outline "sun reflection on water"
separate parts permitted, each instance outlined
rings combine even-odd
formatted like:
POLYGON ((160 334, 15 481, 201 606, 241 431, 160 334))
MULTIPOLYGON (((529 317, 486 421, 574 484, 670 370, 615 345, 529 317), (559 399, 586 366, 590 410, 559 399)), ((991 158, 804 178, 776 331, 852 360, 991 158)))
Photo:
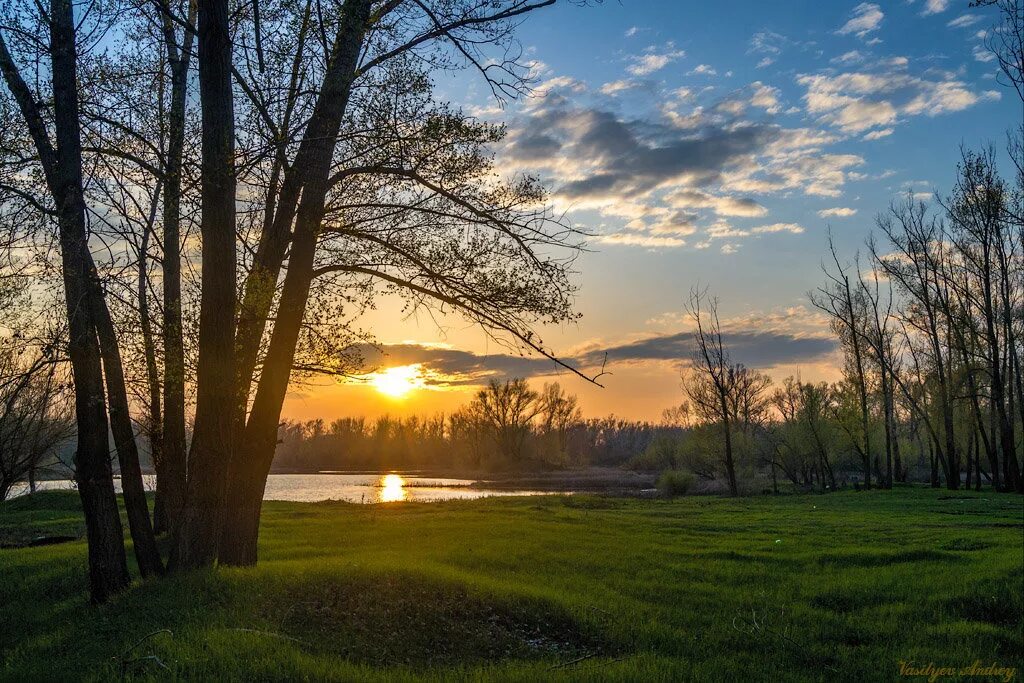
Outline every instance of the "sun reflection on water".
POLYGON ((406 500, 407 493, 404 487, 405 481, 399 474, 387 474, 381 478, 379 485, 380 487, 379 497, 381 502, 393 502, 406 500))

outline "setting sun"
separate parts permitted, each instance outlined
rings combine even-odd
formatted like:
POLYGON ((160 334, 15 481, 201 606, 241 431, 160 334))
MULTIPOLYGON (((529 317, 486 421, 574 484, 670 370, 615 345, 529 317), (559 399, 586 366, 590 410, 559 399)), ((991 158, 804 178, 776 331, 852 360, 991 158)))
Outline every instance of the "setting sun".
POLYGON ((393 398, 404 398, 414 389, 422 387, 424 383, 420 364, 411 364, 413 365, 399 366, 385 369, 373 374, 370 381, 373 387, 379 392, 393 398))

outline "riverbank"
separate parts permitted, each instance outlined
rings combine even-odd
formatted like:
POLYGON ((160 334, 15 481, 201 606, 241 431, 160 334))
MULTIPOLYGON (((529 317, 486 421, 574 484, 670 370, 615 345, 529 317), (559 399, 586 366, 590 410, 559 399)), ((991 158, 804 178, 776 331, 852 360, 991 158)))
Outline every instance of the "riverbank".
MULTIPOLYGON (((84 541, 0 552, 0 680, 109 680, 124 677, 205 680, 694 680, 893 680, 902 662, 964 667, 976 661, 1021 669, 1024 501, 1015 495, 918 489, 726 499, 710 497, 652 500, 581 496, 548 496, 363 506, 340 503, 265 503, 259 567, 139 582, 109 604, 95 609, 87 604, 84 541)), ((0 504, 0 541, 43 534, 78 534, 82 526, 75 493, 49 492, 0 504)))

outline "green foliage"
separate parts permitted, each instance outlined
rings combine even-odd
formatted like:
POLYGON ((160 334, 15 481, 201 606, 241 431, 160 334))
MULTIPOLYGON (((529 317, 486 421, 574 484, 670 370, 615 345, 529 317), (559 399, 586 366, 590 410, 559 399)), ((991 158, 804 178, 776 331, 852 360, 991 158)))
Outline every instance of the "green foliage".
MULTIPOLYGON (((551 496, 372 506, 266 502, 258 566, 139 582, 99 609, 87 604, 84 542, 0 552, 0 680, 107 680, 128 679, 388 681, 495 680, 672 680, 887 681, 897 679, 899 660, 961 666, 979 659, 1024 669, 1024 569, 1020 552, 1024 503, 1019 495, 984 493, 944 499, 943 492, 918 487, 899 490, 738 498, 686 497, 670 500, 551 496)), ((0 504, 0 542, 53 530, 82 533, 73 492, 55 492, 0 504)))
POLYGON ((657 483, 657 487, 663 496, 671 498, 673 497, 686 495, 693 487, 695 483, 695 477, 692 473, 676 470, 666 470, 659 477, 657 483))

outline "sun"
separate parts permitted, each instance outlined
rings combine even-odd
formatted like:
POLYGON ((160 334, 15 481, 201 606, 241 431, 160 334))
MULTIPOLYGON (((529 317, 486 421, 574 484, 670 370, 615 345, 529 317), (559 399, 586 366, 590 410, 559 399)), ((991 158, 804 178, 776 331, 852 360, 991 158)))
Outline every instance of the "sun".
POLYGON ((410 365, 387 368, 372 374, 370 382, 377 391, 387 396, 398 399, 406 397, 412 390, 424 386, 424 381, 421 370, 421 364, 410 365))

